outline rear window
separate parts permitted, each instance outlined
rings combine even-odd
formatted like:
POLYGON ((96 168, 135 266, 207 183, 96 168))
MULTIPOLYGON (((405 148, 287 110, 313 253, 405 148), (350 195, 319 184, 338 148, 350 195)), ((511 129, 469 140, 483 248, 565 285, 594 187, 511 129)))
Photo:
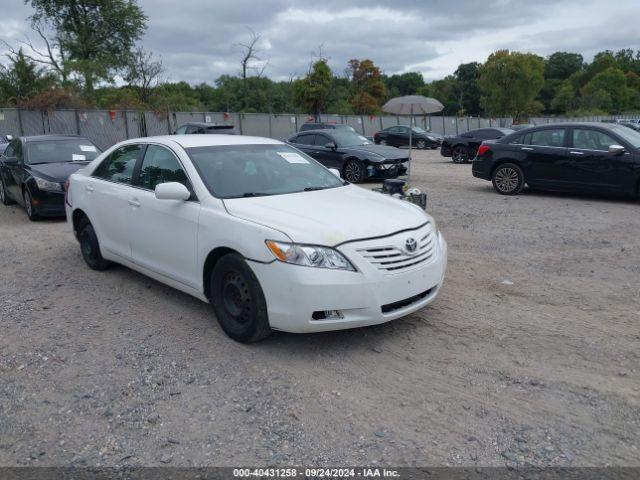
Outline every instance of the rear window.
POLYGON ((101 153, 99 149, 87 139, 74 138, 70 139, 46 140, 26 143, 26 163, 33 164, 69 162, 80 161, 78 162, 91 161, 101 153))

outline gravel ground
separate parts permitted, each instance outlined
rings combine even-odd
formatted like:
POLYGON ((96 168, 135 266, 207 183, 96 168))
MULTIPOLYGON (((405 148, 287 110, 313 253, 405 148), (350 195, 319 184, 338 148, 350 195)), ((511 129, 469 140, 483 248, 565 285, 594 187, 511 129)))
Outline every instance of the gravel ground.
POLYGON ((449 243, 449 273, 436 303, 404 319, 371 328, 314 335, 276 334, 260 344, 241 345, 225 337, 208 305, 120 266, 101 273, 88 270, 64 221, 29 222, 20 207, 0 207, 0 465, 143 465, 204 466, 271 465, 485 465, 640 466, 640 218, 638 201, 529 192, 513 197, 498 196, 489 183, 472 178, 469 165, 454 165, 434 151, 416 154, 414 183, 429 193, 430 208, 449 243))

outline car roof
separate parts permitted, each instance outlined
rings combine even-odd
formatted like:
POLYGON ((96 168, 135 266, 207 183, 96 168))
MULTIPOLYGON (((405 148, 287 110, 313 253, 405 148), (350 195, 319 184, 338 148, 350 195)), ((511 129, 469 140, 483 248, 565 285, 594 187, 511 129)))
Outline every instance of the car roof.
MULTIPOLYGON (((557 123, 542 124, 536 125, 535 128, 558 127, 585 127, 585 126, 601 128, 610 129, 614 129, 617 125, 616 123, 596 122, 555 122, 557 123)), ((529 128, 534 128, 533 126, 529 128)))
POLYGON ((138 142, 150 142, 167 143, 174 142, 185 148, 197 147, 214 146, 262 144, 284 144, 281 141, 263 137, 238 135, 210 134, 200 134, 196 135, 169 135, 150 137, 146 137, 135 139, 138 142))
POLYGON ((80 139, 86 140, 90 140, 84 137, 77 135, 73 135, 51 134, 49 135, 43 135, 25 136, 19 137, 21 141, 27 143, 44 141, 57 140, 80 139))

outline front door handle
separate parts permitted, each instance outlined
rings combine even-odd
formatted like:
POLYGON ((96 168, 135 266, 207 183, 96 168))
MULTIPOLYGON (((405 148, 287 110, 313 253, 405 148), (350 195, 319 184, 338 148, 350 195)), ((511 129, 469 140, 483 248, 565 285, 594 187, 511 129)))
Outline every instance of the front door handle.
POLYGON ((569 153, 573 155, 584 155, 584 152, 576 151, 570 151, 569 153))
POLYGON ((86 185, 88 186, 85 186, 85 190, 88 192, 92 192, 94 191, 94 187, 90 185, 86 185))
POLYGON ((522 147, 521 150, 526 151, 530 151, 534 150, 533 148, 529 147, 522 147))
POLYGON ((138 208, 136 207, 140 207, 140 202, 135 199, 130 199, 129 201, 128 199, 128 204, 133 207, 138 208))

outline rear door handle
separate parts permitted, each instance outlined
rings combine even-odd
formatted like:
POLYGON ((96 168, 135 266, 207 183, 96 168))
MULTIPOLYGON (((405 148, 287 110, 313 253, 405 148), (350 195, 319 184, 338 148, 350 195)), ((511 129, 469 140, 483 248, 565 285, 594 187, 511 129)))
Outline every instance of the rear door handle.
POLYGON ((574 151, 570 151, 569 153, 573 155, 584 155, 584 152, 574 151))
POLYGON ((128 204, 133 207, 140 207, 140 202, 135 199, 130 199, 129 201, 128 199, 128 204))
POLYGON ((90 186, 92 185, 88 185, 84 187, 87 192, 92 192, 94 191, 94 187, 90 186))
POLYGON ((521 150, 528 151, 530 151, 535 150, 533 148, 529 147, 521 147, 521 150))

